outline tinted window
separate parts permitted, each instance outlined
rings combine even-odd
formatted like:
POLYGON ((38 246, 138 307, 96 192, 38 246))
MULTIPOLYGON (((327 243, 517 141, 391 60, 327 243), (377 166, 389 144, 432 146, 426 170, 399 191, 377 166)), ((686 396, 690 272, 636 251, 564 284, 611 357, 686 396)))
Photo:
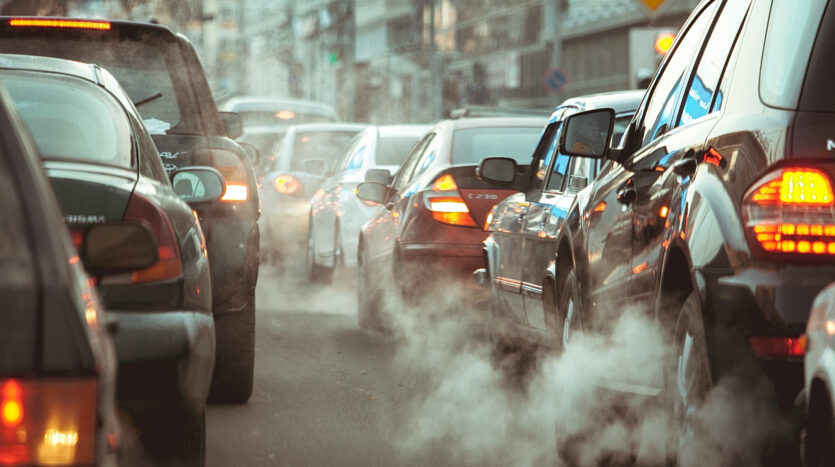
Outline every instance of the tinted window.
POLYGON ((687 83, 687 74, 691 60, 702 41, 703 36, 717 4, 713 3, 705 9, 691 25, 685 35, 679 39, 678 44, 667 62, 647 103, 643 121, 642 146, 646 145, 669 130, 678 108, 677 104, 681 89, 687 83))
MULTIPOLYGON (((560 126, 561 122, 555 122, 548 125, 542 134, 534 153, 534 162, 536 166, 535 178, 540 182, 544 182, 546 178, 548 169, 553 155, 555 146, 557 142, 558 129, 560 126)), ((541 184, 535 182, 536 188, 540 188, 541 184)))
POLYGON ((398 191, 401 191, 408 183, 411 179, 410 175, 411 175, 424 150, 428 144, 435 139, 436 133, 430 133, 417 145, 413 149, 402 165, 396 176, 392 186, 398 191))
POLYGON ((809 57, 827 1, 823 0, 807 0, 800 2, 793 0, 774 0, 772 5, 761 66, 760 93, 762 100, 767 104, 777 107, 793 109, 797 107, 800 91, 809 57))
POLYGON ((73 159, 126 167, 131 167, 131 147, 130 132, 126 114, 111 96, 90 83, 79 79, 25 72, 4 71, 0 76, 11 95, 18 112, 27 126, 43 158, 73 159))
POLYGON ((58 39, 17 38, 0 40, 0 50, 20 54, 42 55, 98 64, 110 71, 123 87, 134 103, 143 103, 137 107, 144 120, 150 134, 165 134, 169 129, 171 133, 198 133, 202 130, 195 105, 188 88, 182 89, 188 70, 175 41, 164 45, 161 41, 107 40, 94 41, 74 38, 62 37, 58 39))
POLYGON ((331 167, 333 162, 341 155, 349 143, 357 133, 356 131, 309 131, 307 132, 296 132, 293 147, 293 152, 290 166, 290 170, 295 171, 303 171, 304 160, 313 159, 320 159, 328 162, 328 167, 331 167))
POLYGON ((547 189, 550 191, 560 191, 563 187, 563 181, 568 168, 568 165, 570 161, 570 157, 561 153, 557 153, 557 158, 554 164, 551 175, 548 181, 547 189))
POLYGON ((381 137, 377 142, 375 161, 376 165, 400 165, 409 153, 409 151, 415 144, 419 138, 418 136, 400 136, 398 137, 381 137))
POLYGON ((536 147, 542 132, 542 128, 520 127, 512 127, 506 128, 495 127, 489 128, 459 129, 453 135, 452 164, 476 164, 483 158, 495 156, 511 157, 521 164, 527 164, 531 159, 531 155, 536 147))
POLYGON ((679 124, 686 124, 707 114, 721 107, 721 103, 711 109, 714 94, 723 72, 733 44, 737 36, 749 4, 747 1, 739 0, 726 3, 708 41, 688 91, 685 96, 685 103, 679 124))
POLYGON ((835 74, 835 57, 832 52, 835 48, 835 6, 830 3, 824 16, 812 55, 801 99, 800 109, 806 111, 835 112, 835 92, 833 92, 832 78, 835 74))

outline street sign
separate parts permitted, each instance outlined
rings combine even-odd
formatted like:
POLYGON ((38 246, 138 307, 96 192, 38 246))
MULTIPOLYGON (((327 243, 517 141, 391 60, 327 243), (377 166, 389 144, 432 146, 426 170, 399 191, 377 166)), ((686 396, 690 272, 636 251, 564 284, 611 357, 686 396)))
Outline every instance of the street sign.
POLYGON ((662 5, 665 1, 666 0, 640 0, 649 10, 654 12, 654 11, 662 5))
POLYGON ((563 93, 568 82, 568 76, 564 71, 558 68, 554 68, 547 71, 544 82, 549 92, 556 93, 563 93))

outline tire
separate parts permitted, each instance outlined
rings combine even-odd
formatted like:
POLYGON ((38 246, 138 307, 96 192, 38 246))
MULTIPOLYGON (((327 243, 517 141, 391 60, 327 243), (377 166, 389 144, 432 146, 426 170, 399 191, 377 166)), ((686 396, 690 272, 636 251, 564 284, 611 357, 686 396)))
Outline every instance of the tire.
POLYGON ((306 263, 307 267, 308 280, 312 283, 326 284, 331 282, 332 278, 333 269, 325 267, 315 262, 315 245, 311 229, 308 236, 307 255, 307 259, 306 263))
POLYGON ((584 314, 584 302, 575 270, 573 266, 563 280, 559 288, 560 292, 556 299, 556 318, 557 326, 560 330, 562 348, 567 349, 572 338, 576 333, 588 331, 584 314))
POLYGON ((546 328, 553 344, 560 351, 563 347, 564 319, 561 319, 559 311, 557 307, 557 296, 553 282, 546 278, 543 282, 543 292, 542 297, 546 328))
POLYGON ((808 413, 808 421, 805 430, 804 457, 804 465, 808 467, 822 467, 835 465, 835 421, 828 395, 821 391, 814 394, 808 413))
POLYGON ((246 306, 242 310, 215 316, 216 346, 216 354, 214 371, 209 396, 209 402, 224 403, 245 404, 252 394, 254 373, 255 337, 255 300, 254 291, 250 291, 246 306))
POLYGON ((712 386, 712 381, 706 343, 700 300, 698 292, 691 292, 682 305, 676 324, 673 340, 673 351, 665 373, 665 393, 667 397, 670 414, 671 428, 668 432, 667 453, 668 465, 699 465, 698 453, 693 451, 692 441, 701 437, 704 427, 700 426, 696 416, 712 386))

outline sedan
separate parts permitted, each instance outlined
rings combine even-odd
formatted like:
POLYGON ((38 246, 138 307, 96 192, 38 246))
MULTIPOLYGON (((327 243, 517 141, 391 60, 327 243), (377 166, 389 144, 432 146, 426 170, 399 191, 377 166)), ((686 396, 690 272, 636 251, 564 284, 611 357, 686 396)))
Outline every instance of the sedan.
POLYGON ((388 327, 380 308, 383 293, 390 290, 412 303, 432 290, 434 285, 445 284, 470 295, 468 303, 477 303, 485 294, 472 283, 472 272, 482 265, 482 242, 485 236, 483 228, 487 215, 494 205, 515 192, 503 185, 487 183, 475 177, 475 168, 482 158, 501 155, 520 161, 529 160, 542 131, 544 119, 532 118, 474 118, 441 121, 411 151, 391 184, 364 182, 356 188, 360 200, 381 205, 360 232, 358 252, 359 273, 358 280, 359 322, 362 327, 375 328, 388 327))
POLYGON ((312 281, 330 281, 338 267, 356 268, 358 237, 361 226, 370 218, 374 211, 373 206, 362 202, 355 196, 354 189, 361 181, 377 179, 388 183, 411 149, 432 127, 424 125, 371 126, 359 134, 339 160, 311 201, 307 261, 309 277, 312 281))
POLYGON ((489 233, 484 242, 485 267, 477 271, 476 280, 489 289, 490 295, 490 310, 499 331, 536 343, 559 347, 562 337, 561 320, 557 319, 554 298, 553 262, 557 248, 557 235, 578 192, 593 181, 599 169, 599 162, 592 159, 571 157, 559 152, 557 147, 563 118, 576 112, 601 107, 613 107, 616 113, 617 140, 631 119, 643 95, 643 91, 626 91, 571 98, 555 109, 538 145, 529 168, 518 178, 514 162, 499 158, 489 158, 482 161, 478 172, 486 181, 495 183, 510 182, 519 192, 505 199, 492 210, 487 228, 489 233), (487 174, 505 174, 506 180, 492 178, 487 174))
POLYGON ((125 274, 106 274, 94 270, 101 298, 119 327, 115 345, 120 363, 118 398, 141 428, 153 453, 166 458, 184 455, 186 462, 203 463, 205 427, 204 410, 214 365, 215 345, 210 274, 204 237, 194 211, 175 194, 175 188, 193 204, 215 201, 223 194, 223 178, 217 170, 207 167, 181 168, 173 174, 174 188, 170 182, 155 147, 136 110, 113 76, 98 66, 52 58, 16 55, 0 55, 0 80, 6 86, 19 113, 34 139, 77 247, 82 248, 82 232, 91 226, 116 221, 129 221, 149 226, 156 245, 155 261, 147 267, 125 274))

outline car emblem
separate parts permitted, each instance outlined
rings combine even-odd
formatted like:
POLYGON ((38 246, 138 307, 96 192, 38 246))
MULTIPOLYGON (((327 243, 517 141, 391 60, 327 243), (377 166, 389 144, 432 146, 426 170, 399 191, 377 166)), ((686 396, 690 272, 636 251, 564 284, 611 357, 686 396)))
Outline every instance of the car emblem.
POLYGON ((166 172, 172 172, 178 169, 178 166, 174 164, 169 163, 165 163, 164 166, 166 172))

